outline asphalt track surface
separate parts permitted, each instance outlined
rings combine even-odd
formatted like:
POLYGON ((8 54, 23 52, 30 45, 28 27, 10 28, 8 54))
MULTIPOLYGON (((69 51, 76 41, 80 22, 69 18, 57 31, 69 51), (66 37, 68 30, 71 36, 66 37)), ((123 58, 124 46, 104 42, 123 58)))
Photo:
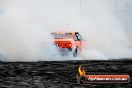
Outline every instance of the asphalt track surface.
POLYGON ((120 61, 63 61, 59 62, 55 61, 50 62, 46 61, 42 62, 0 62, 0 88, 132 88, 132 61, 126 60, 128 61, 122 61, 118 60, 120 61), (90 74, 129 74, 131 78, 129 83, 125 83, 121 84, 122 83, 108 84, 104 84, 106 83, 100 84, 78 84, 76 80, 76 75, 77 69, 79 65, 86 65, 88 66, 87 73, 90 74))

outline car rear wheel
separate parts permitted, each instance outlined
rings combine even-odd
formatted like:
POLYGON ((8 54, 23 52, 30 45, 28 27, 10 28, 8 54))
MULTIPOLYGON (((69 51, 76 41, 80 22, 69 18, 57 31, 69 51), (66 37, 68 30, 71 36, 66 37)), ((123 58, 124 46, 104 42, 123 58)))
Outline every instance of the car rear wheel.
POLYGON ((78 54, 78 49, 77 46, 73 52, 73 56, 76 57, 78 54))

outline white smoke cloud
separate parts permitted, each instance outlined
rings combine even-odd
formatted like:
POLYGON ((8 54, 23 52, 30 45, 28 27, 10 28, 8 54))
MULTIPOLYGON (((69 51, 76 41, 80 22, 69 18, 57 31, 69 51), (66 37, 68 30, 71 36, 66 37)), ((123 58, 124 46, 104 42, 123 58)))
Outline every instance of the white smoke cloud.
POLYGON ((100 0, 82 0, 81 5, 79 0, 25 0, 1 0, 0 3, 0 56, 1 60, 6 61, 22 61, 55 60, 61 60, 82 59, 80 60, 89 59, 106 59, 109 57, 115 58, 132 57, 130 52, 132 51, 127 48, 129 44, 125 32, 124 32, 122 23, 118 20, 110 10, 112 10, 107 5, 106 1, 100 0), (88 45, 87 44, 88 48, 84 50, 78 58, 74 58, 71 56, 66 57, 62 57, 58 55, 57 48, 53 46, 52 42, 52 38, 49 37, 49 33, 53 31, 66 31, 79 31, 87 41, 88 45))

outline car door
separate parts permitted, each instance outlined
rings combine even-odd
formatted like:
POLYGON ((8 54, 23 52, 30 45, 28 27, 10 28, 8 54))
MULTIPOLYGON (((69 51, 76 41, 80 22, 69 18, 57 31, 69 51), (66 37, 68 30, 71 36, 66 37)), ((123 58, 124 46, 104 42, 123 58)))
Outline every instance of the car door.
POLYGON ((75 32, 74 39, 76 47, 79 47, 77 48, 81 49, 81 45, 82 39, 81 35, 77 32, 75 32))

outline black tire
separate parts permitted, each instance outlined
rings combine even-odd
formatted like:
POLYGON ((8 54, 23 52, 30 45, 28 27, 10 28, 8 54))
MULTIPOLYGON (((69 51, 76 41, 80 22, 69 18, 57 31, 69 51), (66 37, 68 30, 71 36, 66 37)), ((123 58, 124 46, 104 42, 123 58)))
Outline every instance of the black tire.
POLYGON ((76 48, 73 52, 73 56, 76 57, 77 57, 78 53, 78 48, 76 48))

